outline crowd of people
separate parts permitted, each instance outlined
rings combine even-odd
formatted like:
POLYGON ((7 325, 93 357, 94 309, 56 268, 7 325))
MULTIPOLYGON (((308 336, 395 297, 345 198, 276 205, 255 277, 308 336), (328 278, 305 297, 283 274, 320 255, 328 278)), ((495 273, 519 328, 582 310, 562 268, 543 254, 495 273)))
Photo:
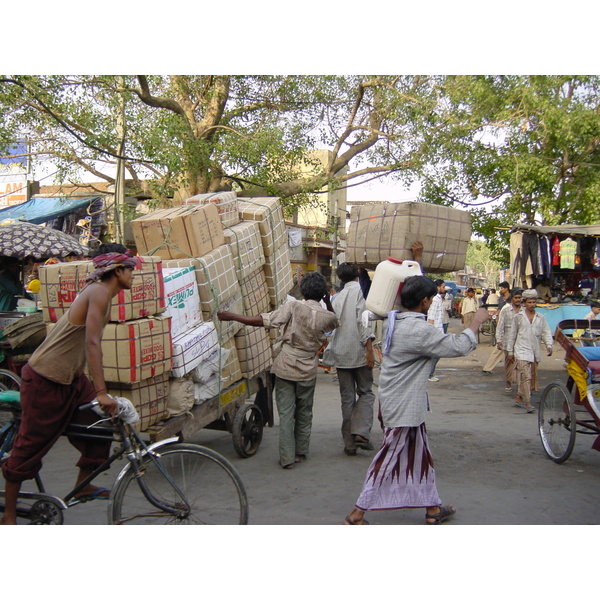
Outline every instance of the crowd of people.
MULTIPOLYGON (((497 344, 482 371, 487 374, 504 358, 505 391, 511 393, 516 385, 515 405, 532 414, 531 393, 537 389, 537 369, 542 357, 542 345, 551 356, 553 341, 546 319, 535 310, 539 294, 535 289, 513 289, 504 281, 479 304, 473 288, 468 288, 459 310, 463 329, 457 334, 447 333, 452 300, 443 280, 422 275, 407 277, 399 293, 400 306, 385 318, 382 338, 383 354, 379 384, 379 419, 384 438, 366 473, 362 490, 343 524, 365 525, 367 511, 424 507, 426 524, 440 524, 457 512, 451 504, 443 504, 436 488, 436 474, 427 436, 426 419, 430 406, 426 384, 439 381, 434 371, 440 358, 466 356, 477 347, 480 326, 491 317, 486 306, 498 306, 497 344)), ((373 328, 364 318, 370 282, 367 272, 345 262, 335 270, 341 286, 333 293, 323 275, 312 271, 299 278, 293 294, 278 309, 257 315, 245 315, 224 311, 216 313, 220 321, 237 321, 247 326, 279 330, 272 371, 279 422, 279 464, 288 471, 308 459, 320 349, 327 343, 330 364, 336 369, 340 397, 342 450, 349 456, 355 456, 358 450, 375 451, 371 438, 375 410, 373 328)), ((70 308, 24 368, 21 395, 24 415, 12 454, 2 466, 6 482, 6 507, 2 524, 14 523, 16 501, 22 481, 34 477, 41 467, 41 460, 69 422, 80 417, 76 407, 96 397, 107 414, 115 414, 115 403, 107 394, 103 377, 100 341, 112 298, 121 290, 130 288, 135 259, 122 248, 105 247, 105 253, 93 258, 96 270, 70 308), (92 382, 82 373, 87 360, 92 382)), ((110 445, 100 441, 95 447, 75 445, 81 453, 78 481, 84 481, 91 468, 105 460, 110 445)), ((89 486, 80 492, 87 498, 106 499, 110 491, 89 486)), ((413 244, 414 259, 420 261, 423 244, 413 244)), ((600 304, 592 303, 589 318, 598 318, 600 304)))

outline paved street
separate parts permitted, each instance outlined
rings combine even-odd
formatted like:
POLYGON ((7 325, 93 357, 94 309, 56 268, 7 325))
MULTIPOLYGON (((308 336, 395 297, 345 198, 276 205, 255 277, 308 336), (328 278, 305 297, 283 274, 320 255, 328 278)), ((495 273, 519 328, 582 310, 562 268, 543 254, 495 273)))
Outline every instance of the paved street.
MULTIPOLYGON (((441 359, 437 371, 440 381, 429 385, 432 408, 427 424, 432 453, 435 461, 438 490, 443 501, 459 508, 452 525, 547 525, 570 524, 587 525, 600 523, 600 453, 591 449, 594 436, 578 436, 573 454, 560 466, 546 457, 537 432, 537 415, 513 407, 513 396, 505 393, 501 365, 497 366, 492 376, 484 376, 480 370, 491 350, 488 339, 482 336, 482 343, 471 355, 458 359, 441 359)), ((320 372, 318 378, 310 456, 308 460, 291 470, 283 470, 278 465, 277 440, 278 436, 277 419, 274 427, 265 429, 262 445, 254 458, 242 459, 236 456, 229 433, 201 430, 190 440, 214 448, 233 462, 246 484, 250 501, 250 524, 332 525, 341 523, 359 494, 373 452, 360 452, 357 457, 347 457, 342 450, 338 387, 330 374, 320 372)), ((77 456, 64 438, 46 459, 44 470, 48 491, 63 494, 71 486, 77 456)), ((105 503, 97 501, 67 510, 65 516, 66 524, 102 524, 106 522, 105 503)), ((371 512, 368 518, 373 525, 423 524, 423 510, 371 512)), ((563 350, 556 344, 553 356, 543 358, 540 389, 553 380, 566 381, 563 350)), ((377 422, 372 430, 375 447, 381 442, 381 431, 377 422)), ((114 468, 101 479, 108 486, 117 473, 114 468)), ((450 331, 459 331, 460 322, 453 319, 450 331)), ((536 406, 542 392, 536 392, 533 401, 536 406)))

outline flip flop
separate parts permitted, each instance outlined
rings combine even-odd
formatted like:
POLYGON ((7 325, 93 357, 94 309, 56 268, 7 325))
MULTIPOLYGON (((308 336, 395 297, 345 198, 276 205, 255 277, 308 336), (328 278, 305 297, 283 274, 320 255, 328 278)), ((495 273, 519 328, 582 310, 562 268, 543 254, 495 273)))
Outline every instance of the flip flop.
POLYGON ((349 517, 351 516, 346 516, 345 519, 345 523, 349 525, 369 525, 369 522, 363 518, 362 523, 358 523, 349 517))
POLYGON ((107 488, 100 488, 89 494, 74 497, 73 500, 79 503, 98 499, 99 500, 108 500, 110 494, 106 495, 101 495, 111 491, 107 488))

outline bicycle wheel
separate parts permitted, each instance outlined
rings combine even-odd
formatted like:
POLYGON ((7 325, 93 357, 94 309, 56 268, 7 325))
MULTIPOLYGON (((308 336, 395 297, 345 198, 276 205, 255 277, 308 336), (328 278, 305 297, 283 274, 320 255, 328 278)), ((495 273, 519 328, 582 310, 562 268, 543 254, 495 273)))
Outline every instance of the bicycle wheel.
MULTIPOLYGON (((244 484, 234 467, 223 457, 210 449, 193 444, 176 443, 155 449, 159 462, 182 492, 190 508, 189 514, 183 519, 152 506, 141 490, 131 464, 123 469, 113 490, 108 508, 108 518, 110 524, 141 524, 145 525, 160 524, 213 524, 217 525, 244 524, 248 523, 248 503, 244 484)), ((170 506, 175 505, 183 509, 184 504, 178 494, 150 457, 146 456, 141 467, 142 481, 155 499, 170 506)))
POLYGON ((4 369, 0 369, 0 390, 12 390, 19 391, 21 383, 21 378, 15 373, 9 370, 4 369))
POLYGON ((548 385, 543 391, 538 416, 538 424, 541 441, 547 455, 556 463, 561 463, 567 460, 574 448, 576 433, 576 422, 574 405, 569 392, 565 385, 559 382, 555 382, 548 385))

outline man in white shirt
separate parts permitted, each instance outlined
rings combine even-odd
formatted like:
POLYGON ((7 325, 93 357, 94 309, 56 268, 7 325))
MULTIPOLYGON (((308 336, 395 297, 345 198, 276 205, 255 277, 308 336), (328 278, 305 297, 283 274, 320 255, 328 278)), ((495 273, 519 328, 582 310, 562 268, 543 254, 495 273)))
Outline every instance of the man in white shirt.
POLYGON ((372 391, 374 358, 372 343, 375 336, 370 327, 363 325, 362 314, 366 310, 364 295, 359 282, 359 275, 357 267, 349 262, 337 266, 336 273, 344 288, 335 296, 332 305, 340 324, 330 337, 327 350, 332 365, 336 368, 341 398, 342 420, 341 432, 344 443, 344 452, 351 457, 357 454, 357 448, 365 450, 374 450, 373 444, 369 441, 372 426, 375 396, 372 391))
MULTIPOLYGON (((434 297, 427 314, 427 321, 441 331, 444 332, 443 323, 444 325, 444 305, 445 285, 444 280, 440 279, 433 281, 437 288, 437 293, 434 297)), ((435 376, 435 369, 439 360, 439 358, 434 357, 431 362, 431 370, 428 381, 435 382, 439 381, 439 378, 435 376)))
POLYGON ((525 306, 524 310, 515 315, 511 329, 506 340, 506 350, 510 356, 514 356, 516 368, 517 382, 517 395, 515 401, 516 407, 525 408, 529 414, 536 410, 531 404, 531 390, 538 391, 537 378, 537 366, 541 360, 541 342, 547 347, 548 356, 552 355, 553 340, 551 332, 545 318, 536 312, 536 304, 538 296, 536 289, 529 289, 524 291, 522 295, 525 306))
POLYGON ((509 296, 510 300, 508 304, 505 304, 500 312, 498 322, 496 334, 497 343, 496 348, 503 353, 504 357, 505 385, 505 392, 511 392, 515 377, 515 367, 514 356, 510 357, 504 348, 505 341, 511 329, 514 318, 522 309, 522 290, 515 287, 509 296))

